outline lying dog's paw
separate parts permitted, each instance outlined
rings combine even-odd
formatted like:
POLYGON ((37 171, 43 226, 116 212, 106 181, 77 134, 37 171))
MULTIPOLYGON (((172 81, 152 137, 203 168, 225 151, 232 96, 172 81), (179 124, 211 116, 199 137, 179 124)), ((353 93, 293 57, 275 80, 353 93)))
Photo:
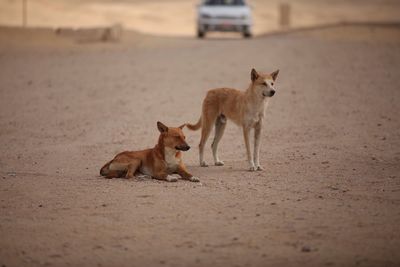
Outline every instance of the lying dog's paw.
POLYGON ((264 168, 262 166, 258 166, 257 169, 257 171, 264 171, 264 168))
POLYGON ((167 176, 166 179, 166 181, 171 182, 177 182, 178 180, 176 177, 172 176, 167 176))
POLYGON ((215 161, 215 166, 224 166, 224 162, 222 161, 217 161, 216 163, 215 161))
POLYGON ((200 166, 203 167, 208 167, 208 163, 207 165, 206 162, 202 161, 204 162, 201 162, 200 166))
POLYGON ((135 176, 139 179, 149 179, 153 178, 149 175, 144 174, 140 174, 135 176))
POLYGON ((192 176, 192 177, 188 179, 192 182, 200 182, 200 179, 194 176, 192 176))

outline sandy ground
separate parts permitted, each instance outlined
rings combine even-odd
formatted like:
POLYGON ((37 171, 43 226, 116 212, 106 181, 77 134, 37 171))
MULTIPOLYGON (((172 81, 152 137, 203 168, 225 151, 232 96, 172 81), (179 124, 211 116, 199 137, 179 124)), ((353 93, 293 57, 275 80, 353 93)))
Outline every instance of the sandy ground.
MULTIPOLYGON (((151 37, 129 32, 121 43, 96 43, 78 44, 71 40, 54 36, 51 31, 0 29, 0 266, 364 266, 400 266, 400 118, 400 30, 396 28, 345 27, 290 35, 267 36, 248 40, 233 38, 213 38, 205 40, 151 37), (201 102, 207 89, 220 86, 246 88, 251 67, 266 71, 281 70, 276 93, 266 114, 261 157, 265 172, 248 173, 241 130, 229 123, 220 148, 225 167, 200 168, 197 161, 199 133, 186 131, 188 142, 194 147, 183 155, 189 170, 201 179, 201 184, 186 182, 169 183, 152 180, 104 179, 98 176, 99 168, 117 152, 128 149, 139 149, 153 146, 157 139, 156 120, 172 125, 198 120, 201 102)), ((207 145, 206 159, 211 162, 211 151, 207 145)))
MULTIPOLYGON (((118 23, 127 29, 154 35, 179 36, 194 36, 196 32, 196 6, 201 0, 27 0, 27 22, 29 27, 90 27, 105 26, 118 23)), ((343 22, 399 22, 400 4, 399 0, 337 0, 333 1, 327 0, 248 0, 252 7, 254 22, 254 33, 258 35, 268 32, 279 30, 279 7, 281 3, 288 3, 291 8, 290 22, 293 28, 343 22)), ((22 26, 22 0, 0 0, 0 25, 22 26)))

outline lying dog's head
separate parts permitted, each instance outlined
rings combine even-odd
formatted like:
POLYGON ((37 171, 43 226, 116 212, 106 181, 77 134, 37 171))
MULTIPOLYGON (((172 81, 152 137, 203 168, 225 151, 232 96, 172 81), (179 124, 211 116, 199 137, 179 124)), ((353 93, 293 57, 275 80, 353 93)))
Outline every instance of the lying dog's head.
POLYGON ((271 97, 276 93, 274 85, 276 80, 279 73, 279 69, 270 74, 262 74, 258 73, 254 68, 251 71, 251 78, 254 90, 255 90, 256 94, 258 94, 262 97, 271 97))
POLYGON ((157 123, 157 127, 161 134, 160 138, 164 138, 163 139, 164 146, 170 148, 182 151, 186 151, 190 149, 190 146, 186 143, 185 139, 185 135, 183 133, 182 129, 184 128, 185 124, 180 126, 176 128, 172 127, 168 127, 163 124, 164 123, 158 122, 157 123))

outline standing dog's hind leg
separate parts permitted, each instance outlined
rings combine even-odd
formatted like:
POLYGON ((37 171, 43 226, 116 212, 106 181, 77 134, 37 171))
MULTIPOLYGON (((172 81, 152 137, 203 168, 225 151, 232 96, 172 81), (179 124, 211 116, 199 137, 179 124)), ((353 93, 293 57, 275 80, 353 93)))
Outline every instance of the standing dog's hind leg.
POLYGON ((202 125, 201 138, 199 146, 199 156, 200 166, 204 167, 208 167, 208 166, 204 160, 204 148, 208 138, 212 129, 215 118, 213 115, 214 114, 203 114, 202 120, 203 118, 202 125))
POLYGON ((214 139, 211 146, 212 148, 213 156, 215 165, 218 166, 223 166, 224 164, 224 162, 219 159, 217 148, 218 150, 218 145, 224 133, 224 131, 226 127, 226 118, 222 113, 221 115, 217 117, 215 124, 215 134, 214 139))

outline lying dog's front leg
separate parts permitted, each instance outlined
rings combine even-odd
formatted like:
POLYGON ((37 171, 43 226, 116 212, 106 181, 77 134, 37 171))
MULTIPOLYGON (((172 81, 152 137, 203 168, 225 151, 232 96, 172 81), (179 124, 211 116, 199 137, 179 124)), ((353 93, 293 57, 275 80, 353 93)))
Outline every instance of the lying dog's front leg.
POLYGON ((168 175, 168 173, 164 172, 159 172, 157 173, 152 177, 158 180, 161 180, 169 182, 177 182, 178 180, 177 178, 172 176, 168 175))
POLYGON ((177 168, 176 172, 180 175, 183 179, 188 180, 192 182, 200 182, 199 178, 195 177, 187 171, 185 166, 182 164, 180 164, 177 168))

